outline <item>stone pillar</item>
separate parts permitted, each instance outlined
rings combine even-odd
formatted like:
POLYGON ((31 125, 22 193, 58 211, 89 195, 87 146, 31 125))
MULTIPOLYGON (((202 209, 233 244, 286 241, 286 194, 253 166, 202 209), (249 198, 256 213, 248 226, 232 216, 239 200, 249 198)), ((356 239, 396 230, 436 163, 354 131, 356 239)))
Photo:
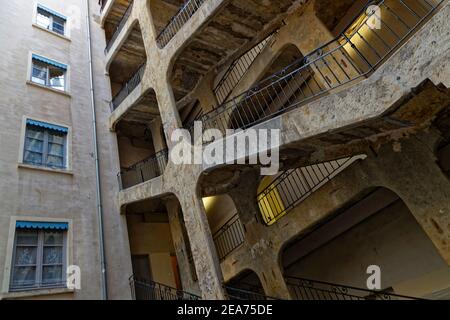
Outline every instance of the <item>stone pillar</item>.
POLYGON ((193 280, 191 266, 189 260, 188 251, 186 241, 190 241, 184 237, 183 226, 180 219, 183 219, 179 203, 177 199, 170 199, 166 201, 166 206, 168 213, 170 228, 173 242, 179 267, 182 285, 184 291, 195 294, 199 293, 199 289, 198 284, 194 278, 193 280))
POLYGON ((161 129, 162 124, 160 118, 157 118, 151 122, 149 126, 150 129, 152 134, 152 139, 155 151, 157 153, 166 149, 167 147, 166 143, 164 139, 162 130, 161 129))
POLYGON ((394 144, 394 151, 390 150, 384 152, 380 160, 375 162, 378 167, 377 171, 380 179, 386 187, 396 192, 405 203, 436 247, 445 261, 450 265, 450 182, 437 163, 437 159, 433 151, 435 143, 426 143, 426 137, 419 135, 412 138, 402 140, 394 144))
POLYGON ((235 189, 230 190, 229 195, 232 199, 235 205, 239 215, 241 222, 245 225, 253 223, 260 221, 259 216, 259 208, 256 199, 259 182, 259 169, 253 169, 241 173, 239 185, 234 188, 235 189))
POLYGON ((290 294, 284 278, 283 273, 278 262, 278 260, 276 256, 271 257, 265 256, 262 261, 258 265, 261 267, 255 271, 258 275, 263 286, 265 294, 270 297, 282 299, 292 299, 290 294))
POLYGON ((209 300, 222 300, 226 298, 226 294, 222 285, 223 279, 221 268, 207 219, 204 207, 201 199, 192 189, 192 185, 184 191, 180 201, 183 212, 186 227, 192 251, 199 283, 203 298, 209 300))

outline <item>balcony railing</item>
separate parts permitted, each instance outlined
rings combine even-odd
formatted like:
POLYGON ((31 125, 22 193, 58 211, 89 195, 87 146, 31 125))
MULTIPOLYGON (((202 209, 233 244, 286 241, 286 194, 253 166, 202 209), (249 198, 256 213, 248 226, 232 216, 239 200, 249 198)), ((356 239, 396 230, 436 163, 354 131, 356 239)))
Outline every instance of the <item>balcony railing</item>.
POLYGON ((353 82, 370 74, 412 34, 425 19, 433 13, 443 0, 419 0, 407 3, 401 0, 384 0, 380 1, 369 1, 355 21, 337 38, 262 81, 247 91, 223 103, 215 109, 203 115, 202 120, 204 130, 215 128, 225 132, 226 129, 245 129, 312 101, 335 89, 353 82))
POLYGON ((150 180, 162 175, 166 167, 168 159, 168 151, 164 150, 151 157, 139 162, 132 166, 128 168, 121 171, 118 175, 119 185, 121 190, 123 190, 139 184, 150 180))
POLYGON ((143 64, 143 65, 139 67, 138 71, 130 78, 122 88, 114 97, 111 102, 110 107, 111 107, 111 111, 113 111, 119 107, 120 105, 128 96, 141 82, 144 75, 145 69, 146 64, 143 64))
POLYGON ((158 44, 161 48, 165 47, 169 42, 202 5, 206 0, 188 0, 181 6, 179 10, 171 19, 168 23, 163 29, 157 37, 156 40, 158 44))
POLYGON ((133 276, 131 276, 129 280, 130 285, 132 294, 132 298, 135 300, 202 300, 199 296, 176 289, 153 281, 147 280, 138 279, 133 276))
POLYGON ((219 258, 219 260, 224 260, 227 256, 244 243, 245 239, 245 233, 244 228, 237 214, 228 221, 213 235, 213 238, 219 258))
POLYGON ((312 165, 289 170, 286 171, 276 178, 273 182, 257 195, 258 204, 264 221, 268 226, 274 223, 307 198, 315 191, 321 187, 357 160, 366 158, 363 155, 356 156, 312 165))
POLYGON ((224 287, 227 293, 230 300, 249 300, 251 301, 256 300, 254 301, 263 300, 279 300, 279 299, 272 297, 266 296, 262 290, 262 288, 259 290, 250 290, 238 288, 236 288, 225 285, 224 287))
POLYGON ((108 53, 121 31, 125 25, 132 11, 134 1, 132 0, 128 6, 124 14, 118 24, 115 31, 111 38, 107 43, 107 45, 105 49, 105 55, 108 53))
POLYGON ((337 284, 294 277, 286 277, 285 280, 291 295, 294 300, 419 300, 417 298, 389 293, 388 291, 374 291, 348 286, 337 284))
POLYGON ((214 89, 215 94, 219 103, 220 104, 224 102, 229 96, 239 83, 244 75, 245 75, 255 60, 259 55, 267 46, 272 44, 276 35, 277 30, 276 30, 256 45, 236 59, 231 64, 225 72, 220 80, 214 89))

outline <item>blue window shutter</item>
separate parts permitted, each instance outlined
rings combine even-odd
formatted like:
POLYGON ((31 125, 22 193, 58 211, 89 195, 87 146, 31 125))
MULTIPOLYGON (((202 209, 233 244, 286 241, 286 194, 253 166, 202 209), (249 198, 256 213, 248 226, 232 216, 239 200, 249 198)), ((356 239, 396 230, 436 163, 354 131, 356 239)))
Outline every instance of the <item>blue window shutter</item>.
POLYGON ((68 128, 57 125, 52 124, 44 122, 33 120, 31 119, 27 119, 26 124, 44 128, 68 134, 68 128))
POLYGON ((44 6, 40 4, 38 4, 38 8, 47 12, 50 14, 60 18, 66 21, 67 21, 67 18, 63 15, 55 11, 44 6))
POLYGON ((64 70, 67 70, 67 65, 63 64, 47 58, 41 56, 36 54, 32 54, 32 58, 33 60, 37 60, 45 63, 51 65, 55 66, 64 70))
POLYGON ((50 230, 68 230, 68 223, 50 222, 37 222, 21 221, 17 221, 16 224, 16 228, 19 229, 31 229, 50 230))

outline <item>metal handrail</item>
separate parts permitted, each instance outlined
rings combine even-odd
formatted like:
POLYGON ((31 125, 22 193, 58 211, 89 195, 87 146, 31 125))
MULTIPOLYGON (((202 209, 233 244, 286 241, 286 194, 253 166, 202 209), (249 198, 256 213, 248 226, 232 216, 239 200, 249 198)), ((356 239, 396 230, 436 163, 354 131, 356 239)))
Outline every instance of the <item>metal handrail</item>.
POLYGON ((281 299, 269 296, 266 296, 264 293, 260 292, 251 291, 239 288, 235 288, 227 285, 224 285, 224 289, 225 289, 230 300, 256 300, 254 301, 263 300, 281 300, 281 299))
POLYGON ((219 258, 219 260, 223 260, 230 254, 244 243, 245 239, 245 231, 237 213, 223 225, 218 231, 214 233, 213 238, 219 258))
POLYGON ((293 298, 297 300, 421 300, 419 298, 395 294, 384 291, 376 291, 344 285, 321 281, 307 279, 296 277, 288 276, 284 278, 293 298))
POLYGON ((128 96, 141 82, 143 78, 145 71, 146 64, 145 63, 139 67, 137 72, 131 77, 121 89, 113 98, 110 104, 111 110, 112 112, 120 106, 120 105, 128 96))
POLYGON ((228 129, 246 129, 320 97, 334 89, 344 86, 370 74, 395 50, 400 47, 403 42, 444 0, 432 4, 427 0, 420 0, 424 7, 422 14, 415 11, 402 0, 381 0, 382 1, 369 1, 361 11, 359 18, 374 4, 378 5, 385 12, 380 18, 375 10, 366 14, 363 20, 354 19, 360 24, 355 28, 349 28, 336 38, 330 42, 260 82, 245 92, 223 103, 218 107, 204 114, 202 118, 204 129, 214 128, 224 131, 228 129), (375 18, 379 19, 380 24, 385 27, 386 33, 384 40, 377 31, 370 28, 368 21, 375 18), (406 12, 398 11, 389 4, 390 1, 396 1, 397 5, 408 8, 406 12), (405 23, 403 15, 412 10, 409 17, 414 23, 405 23), (381 46, 377 48, 367 40, 371 37, 381 46), (391 20, 397 21, 401 26, 393 27, 391 20))
POLYGON ((134 1, 132 0, 131 1, 118 24, 114 33, 111 38, 107 43, 105 50, 105 55, 108 53, 121 31, 125 25, 131 13, 133 6, 134 1))
POLYGON ((118 178, 120 190, 123 190, 139 184, 153 179, 163 174, 168 162, 168 150, 164 150, 129 167, 123 170, 118 174, 118 178))
POLYGON ((277 33, 278 33, 279 29, 272 32, 260 42, 245 52, 233 61, 227 69, 213 90, 219 103, 219 104, 224 102, 240 82, 242 78, 247 72, 253 63, 260 54, 267 46, 272 44, 277 33))
POLYGON ((321 187, 357 160, 366 158, 366 155, 357 155, 359 156, 350 157, 326 162, 307 166, 299 167, 285 171, 257 195, 257 200, 263 220, 266 225, 271 225, 286 214, 311 195, 315 191, 321 187))
POLYGON ((161 48, 165 47, 176 34, 201 6, 206 0, 188 0, 181 6, 177 12, 169 21, 159 34, 156 39, 157 43, 161 48))
POLYGON ((130 286, 133 300, 168 300, 172 301, 175 300, 201 300, 201 297, 160 283, 150 280, 139 279, 132 275, 129 279, 130 286))

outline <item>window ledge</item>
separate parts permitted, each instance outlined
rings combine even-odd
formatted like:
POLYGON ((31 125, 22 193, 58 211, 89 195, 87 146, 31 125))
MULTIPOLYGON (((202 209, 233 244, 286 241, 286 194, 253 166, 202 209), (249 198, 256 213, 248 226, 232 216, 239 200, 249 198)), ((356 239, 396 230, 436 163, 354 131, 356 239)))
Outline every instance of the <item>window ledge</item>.
POLYGON ((65 288, 49 288, 45 289, 36 289, 25 291, 12 292, 4 293, 0 295, 0 300, 11 299, 31 298, 34 297, 52 295, 67 294, 76 292, 74 291, 76 290, 65 288))
POLYGON ((30 169, 33 170, 44 171, 48 172, 64 174, 73 176, 73 171, 69 170, 61 169, 57 169, 48 167, 32 165, 28 164, 20 163, 18 163, 18 168, 30 169))
POLYGON ((58 37, 63 39, 69 42, 71 42, 71 40, 70 38, 66 36, 45 28, 35 23, 31 24, 36 28, 47 32, 58 37))
POLYGON ((67 97, 71 98, 71 97, 70 93, 66 91, 62 91, 54 89, 50 87, 45 86, 34 82, 28 79, 26 83, 29 85, 36 86, 36 87, 44 89, 58 94, 63 95, 67 97))

